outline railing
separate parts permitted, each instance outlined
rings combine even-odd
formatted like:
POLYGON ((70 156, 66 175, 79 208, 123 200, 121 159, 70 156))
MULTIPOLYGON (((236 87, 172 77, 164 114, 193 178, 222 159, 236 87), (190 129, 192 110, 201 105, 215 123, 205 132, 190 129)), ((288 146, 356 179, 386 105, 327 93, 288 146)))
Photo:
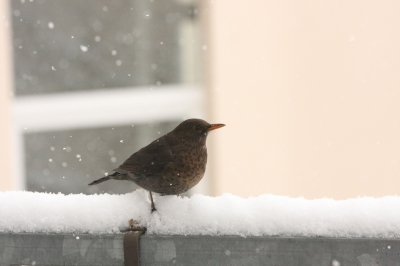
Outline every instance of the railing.
MULTIPOLYGON (((378 265, 398 265, 400 261, 400 239, 357 238, 279 237, 250 237, 228 236, 182 236, 148 235, 144 234, 140 240, 140 265, 280 265, 284 266, 299 265, 330 265, 334 266, 353 265, 367 266, 378 265)), ((0 266, 17 265, 95 265, 112 266, 124 265, 123 234, 103 235, 79 234, 0 234, 0 266)))
POLYGON ((353 266, 400 265, 400 217, 398 213, 400 202, 398 195, 379 198, 360 198, 337 201, 330 199, 320 199, 310 200, 270 195, 263 195, 246 199, 228 194, 217 197, 195 195, 191 197, 169 196, 155 196, 157 211, 151 214, 148 194, 144 189, 122 195, 90 195, 76 194, 66 195, 17 191, 0 193, 0 266, 17 265, 105 265, 126 265, 257 265, 306 266, 310 265, 353 266), (139 237, 138 229, 147 226, 147 232, 139 237))

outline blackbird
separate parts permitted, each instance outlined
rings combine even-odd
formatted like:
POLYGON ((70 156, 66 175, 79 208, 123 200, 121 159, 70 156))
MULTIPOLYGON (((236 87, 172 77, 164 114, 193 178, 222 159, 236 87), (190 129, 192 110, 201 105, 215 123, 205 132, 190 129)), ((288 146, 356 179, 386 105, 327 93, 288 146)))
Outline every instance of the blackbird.
POLYGON ((205 172, 207 159, 206 139, 210 131, 225 126, 224 124, 210 124, 203 120, 199 119, 188 119, 179 124, 175 129, 163 136, 155 140, 132 155, 121 165, 117 168, 113 170, 113 173, 102 178, 94 181, 88 185, 94 185, 111 179, 118 180, 128 180, 149 191, 150 195, 152 212, 156 210, 152 195, 152 191, 164 195, 178 195, 187 191, 197 184, 202 178, 205 172))

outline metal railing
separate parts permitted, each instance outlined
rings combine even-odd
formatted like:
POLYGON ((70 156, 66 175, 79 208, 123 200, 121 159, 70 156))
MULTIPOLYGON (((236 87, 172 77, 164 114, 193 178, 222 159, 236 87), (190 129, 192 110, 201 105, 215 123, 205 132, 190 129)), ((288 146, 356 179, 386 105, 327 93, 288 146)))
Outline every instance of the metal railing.
MULTIPOLYGON (((363 266, 380 265, 398 265, 400 258, 400 239, 343 238, 293 237, 254 237, 226 236, 213 236, 151 235, 143 234, 140 239, 140 265, 283 265, 287 266, 296 265, 331 265, 335 266, 344 265, 359 265, 363 266)), ((74 234, 0 234, 0 265, 111 265, 124 265, 124 247, 123 242, 124 234, 106 235, 74 234)))

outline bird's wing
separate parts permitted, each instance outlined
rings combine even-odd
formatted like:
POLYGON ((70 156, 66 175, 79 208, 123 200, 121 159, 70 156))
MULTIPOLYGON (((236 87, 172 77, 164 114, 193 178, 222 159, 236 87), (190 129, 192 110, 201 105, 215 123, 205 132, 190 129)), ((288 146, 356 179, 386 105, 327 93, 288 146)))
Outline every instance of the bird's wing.
POLYGON ((154 175, 162 172, 166 165, 174 161, 174 157, 173 152, 165 136, 163 136, 144 147, 129 157, 124 163, 114 170, 115 172, 126 173, 130 173, 137 177, 148 176, 154 175))

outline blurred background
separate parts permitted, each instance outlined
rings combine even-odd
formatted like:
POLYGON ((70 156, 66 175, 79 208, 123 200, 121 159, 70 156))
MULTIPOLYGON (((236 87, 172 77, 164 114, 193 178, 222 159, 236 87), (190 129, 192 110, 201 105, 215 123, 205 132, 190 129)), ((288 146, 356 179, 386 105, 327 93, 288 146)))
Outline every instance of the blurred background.
POLYGON ((228 126, 212 133, 208 139, 209 161, 206 176, 200 184, 190 192, 211 195, 230 193, 245 197, 268 193, 295 197, 344 199, 349 197, 397 195, 400 189, 400 3, 396 1, 286 1, 253 0, 249 1, 207 0, 85 0, 15 0, 0 2, 0 112, 2 148, 0 152, 0 190, 22 190, 70 193, 127 193, 137 188, 129 182, 112 181, 88 188, 87 183, 104 175, 120 165, 130 154, 172 129, 182 120, 193 117, 203 118, 211 123, 224 123, 228 126))

